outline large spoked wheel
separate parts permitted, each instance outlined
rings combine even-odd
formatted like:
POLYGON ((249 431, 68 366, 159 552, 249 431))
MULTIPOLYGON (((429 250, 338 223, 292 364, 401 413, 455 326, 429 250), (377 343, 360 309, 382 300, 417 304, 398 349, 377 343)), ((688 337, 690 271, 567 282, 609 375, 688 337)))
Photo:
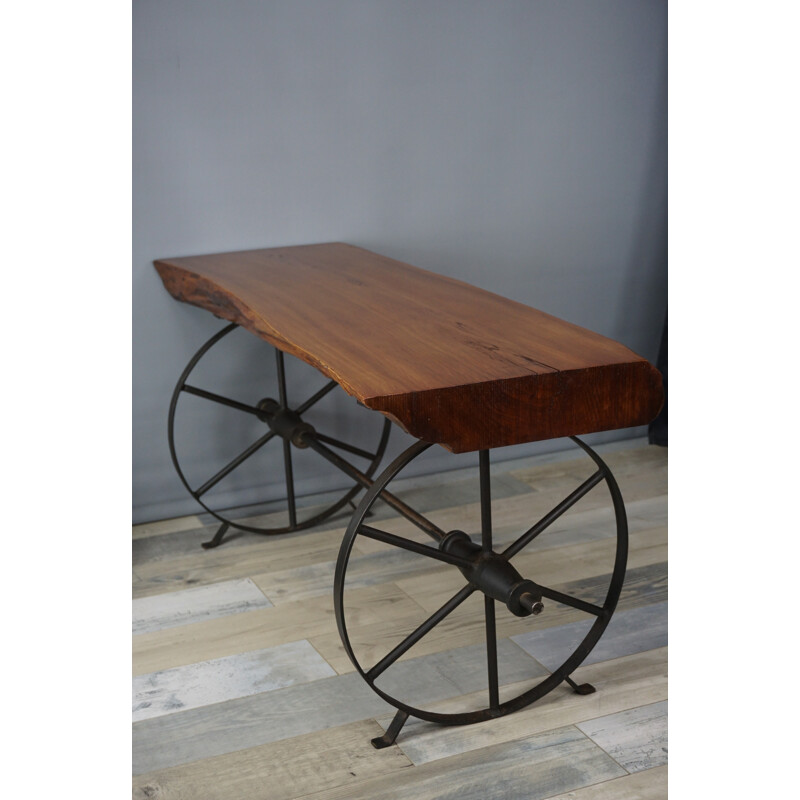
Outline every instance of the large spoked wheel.
MULTIPOLYGON (((297 450, 309 452, 301 434, 311 431, 318 440, 359 457, 364 475, 371 477, 379 465, 387 445, 391 423, 365 411, 366 436, 374 435, 378 445, 371 451, 327 435, 316 429, 316 424, 331 420, 334 415, 324 413, 324 400, 339 385, 332 379, 301 403, 290 406, 284 353, 259 340, 258 348, 274 349, 275 379, 270 382, 267 377, 268 370, 251 370, 252 374, 266 378, 254 382, 255 403, 241 402, 197 384, 204 380, 201 361, 239 326, 234 322, 210 338, 191 359, 178 380, 171 399, 168 418, 168 438, 172 461, 183 484, 199 505, 224 525, 259 534, 277 535, 309 528, 331 516, 353 500, 363 487, 358 483, 337 498, 322 505, 304 509, 296 500, 297 450), (280 501, 272 498, 271 513, 263 515, 253 514, 256 520, 263 516, 265 523, 233 519, 226 511, 231 484, 244 485, 251 495, 270 479, 275 483, 276 473, 284 473, 280 501), (193 463, 193 473, 181 463, 181 452, 185 452, 187 438, 192 438, 196 449, 198 440, 207 440, 208 459, 203 458, 200 477, 197 463, 193 463), (284 506, 280 512, 273 509, 277 501, 284 506), (273 451, 282 444, 282 457, 273 451), (220 456, 226 449, 232 451, 230 455, 220 456)), ((217 359, 217 370, 210 373, 219 381, 220 364, 223 369, 229 354, 221 353, 217 359)), ((260 501, 252 499, 246 505, 258 506, 260 501)), ((317 373, 309 366, 306 372, 317 373)))
MULTIPOLYGON (((479 452, 480 516, 471 534, 437 525, 435 513, 406 515, 393 526, 405 535, 387 531, 391 524, 369 525, 364 522, 374 503, 387 496, 386 486, 430 445, 420 441, 404 451, 375 481, 358 506, 342 542, 335 575, 334 600, 337 625, 345 649, 356 670, 378 695, 398 709, 398 715, 383 740, 372 741, 376 748, 389 745, 408 715, 436 723, 455 725, 479 722, 517 711, 540 698, 565 681, 582 695, 595 691, 589 684, 578 685, 569 676, 586 658, 609 624, 622 590, 628 551, 627 520, 618 484, 602 459, 581 440, 573 440, 589 457, 592 474, 575 487, 553 507, 522 534, 506 529, 493 540, 489 474, 489 451, 479 452), (380 649, 370 647, 348 627, 348 572, 351 562, 393 548, 394 560, 414 561, 408 576, 397 574, 401 588, 415 583, 436 598, 412 621, 406 617, 400 632, 384 638, 380 649), (466 617, 467 606, 484 617, 478 628, 463 621, 463 628, 474 630, 478 637, 471 650, 484 648, 487 686, 463 698, 466 710, 443 713, 416 706, 413 696, 415 664, 451 648, 447 641, 464 641, 457 617, 466 617), (517 676, 505 686, 500 683, 505 670, 501 654, 517 652, 514 644, 505 640, 498 659, 498 639, 518 633, 524 637, 563 622, 577 623, 566 653, 562 647, 546 658, 532 651, 534 670, 528 679, 517 676), (576 556, 571 554, 566 564, 552 566, 567 535, 566 546, 595 537, 590 544, 604 555, 602 579, 570 581, 567 575, 576 556), (567 522, 592 517, 592 529, 569 537, 567 522), (402 670, 405 662, 405 679, 391 680, 392 669, 402 670), (576 515, 553 524, 574 506, 576 515), (415 657, 413 648, 424 640, 422 655, 415 657), (438 605, 457 585, 462 586, 442 605, 438 605), (430 640, 439 635, 444 645, 430 640), (608 494, 598 487, 604 483, 608 494)), ((457 649, 449 662, 441 657, 434 670, 424 668, 427 676, 439 672, 445 682, 459 657, 457 649)), ((449 708, 460 707, 452 692, 446 692, 449 708)))

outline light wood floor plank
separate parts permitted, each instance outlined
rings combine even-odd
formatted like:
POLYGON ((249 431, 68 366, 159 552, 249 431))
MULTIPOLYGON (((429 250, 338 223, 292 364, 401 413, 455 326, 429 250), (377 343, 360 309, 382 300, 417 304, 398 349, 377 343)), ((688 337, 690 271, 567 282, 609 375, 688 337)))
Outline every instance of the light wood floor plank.
MULTIPOLYGON (((668 461, 668 449, 651 445, 627 450, 605 451, 601 456, 620 484, 627 479, 645 475, 651 484, 666 488, 668 461)), ((520 469, 510 469, 509 474, 522 481, 539 487, 549 485, 556 481, 586 477, 595 468, 589 458, 581 455, 575 458, 543 465, 538 464, 520 469)))
MULTIPOLYGON (((658 466, 645 467, 640 465, 633 465, 626 469, 616 468, 610 465, 611 471, 619 486, 622 496, 626 503, 656 494, 665 494, 667 490, 667 465, 663 464, 658 466)), ((590 464, 579 468, 565 470, 549 477, 544 475, 536 469, 512 473, 514 477, 530 485, 533 490, 548 497, 561 491, 566 487, 569 492, 595 470, 595 466, 590 464)))
MULTIPOLYGON (((194 516, 134 527, 134 563, 200 553, 200 543, 212 538, 219 523, 207 514, 202 517, 194 516)), ((449 475, 445 481, 399 481, 404 486, 403 495, 412 506, 422 513, 435 509, 451 507, 459 508, 463 503, 473 501, 478 490, 477 469, 472 477, 464 478, 449 475)), ((352 509, 346 507, 308 531, 301 531, 290 534, 266 537, 232 528, 226 533, 224 544, 227 551, 241 547, 272 546, 277 542, 335 529, 340 540, 352 514, 352 509)), ((286 525, 286 514, 283 501, 279 501, 280 511, 254 514, 248 509, 228 512, 229 517, 243 524, 266 528, 286 525)), ((499 501, 517 494, 532 492, 530 486, 504 473, 496 474, 492 487, 494 498, 499 501)), ((302 518, 321 512, 340 499, 342 492, 332 492, 310 498, 297 498, 298 512, 302 518)), ((387 505, 379 503, 374 506, 372 519, 379 521, 397 513, 387 505)))
POLYGON ((322 562, 331 562, 336 559, 341 541, 341 530, 334 530, 291 537, 281 537, 283 541, 266 541, 262 539, 239 547, 226 550, 224 545, 211 550, 197 550, 178 557, 145 562, 135 564, 136 571, 145 584, 136 588, 137 596, 163 593, 218 582, 222 580, 251 577, 256 573, 322 562))
MULTIPOLYGON (((420 604, 432 611, 445 601, 438 602, 438 587, 455 592, 463 580, 457 570, 425 557, 399 548, 381 545, 378 549, 365 555, 351 555, 346 578, 346 587, 358 587, 372 585, 385 581, 396 581, 420 604), (409 580, 414 580, 424 591, 416 592, 409 580), (435 599, 430 602, 424 600, 425 594, 432 592, 435 599)), ((274 568, 265 573, 251 572, 253 580, 271 601, 276 605, 292 600, 330 595, 333 590, 335 563, 334 559, 282 569, 274 568)), ((551 537, 545 532, 535 546, 517 556, 514 562, 522 572, 529 563, 550 563, 558 561, 558 554, 547 555, 548 561, 542 561, 544 552, 573 544, 575 540, 561 535, 557 528, 551 537)), ((665 546, 665 529, 661 527, 634 532, 631 536, 631 551, 635 552, 640 538, 643 546, 665 546)), ((608 551, 612 555, 606 558, 606 565, 593 566, 597 571, 610 570, 613 564, 613 540, 604 535, 594 547, 597 552, 608 551)), ((384 529, 394 533, 403 526, 384 525, 384 529)), ((576 538, 582 539, 579 528, 576 538)), ((581 551, 576 544, 576 553, 581 551)))
MULTIPOLYGON (((480 643, 484 641, 483 600, 475 593, 409 650, 405 657, 412 657, 480 643)), ((362 664, 375 664, 427 617, 417 614, 404 620, 399 618, 390 625, 386 623, 360 625, 349 631, 351 645, 362 664)), ((665 601, 667 597, 666 567, 662 562, 628 570, 618 609, 633 608, 665 601)), ((504 638, 534 630, 585 620, 588 615, 576 609, 548 600, 544 612, 538 616, 521 618, 514 616, 503 607, 498 607, 497 622, 497 637, 504 638)), ((608 588, 610 575, 601 575, 554 586, 553 588, 591 603, 602 603, 608 588)), ((341 674, 349 673, 353 668, 338 635, 311 635, 310 641, 322 656, 341 674)))
POLYGON ((667 800, 668 794, 668 770, 666 765, 614 779, 553 797, 547 800, 667 800))
MULTIPOLYGON (((332 596, 319 597, 311 606, 305 599, 287 603, 278 608, 262 609, 145 634, 135 637, 133 643, 133 674, 137 675, 287 643, 296 640, 298 636, 337 635, 332 596)), ((393 583, 383 583, 379 585, 356 590, 348 594, 348 613, 358 625, 373 623, 391 624, 393 620, 424 613, 421 608, 393 583)))
POLYGON ((538 800, 624 775, 624 770, 598 747, 572 727, 563 728, 415 767, 402 773, 402 781, 391 775, 308 795, 305 800, 392 800, 440 800, 457 797, 461 800, 538 800))
POLYGON ((156 631, 261 608, 268 608, 272 605, 254 583, 248 577, 189 589, 164 595, 159 595, 133 600, 133 635, 156 631))
POLYGON ((135 677, 133 687, 133 720, 137 721, 285 687, 330 676, 334 672, 305 639, 263 650, 244 653, 135 677))
MULTIPOLYGON (((612 537, 616 532, 613 509, 606 493, 590 507, 578 504, 548 527, 537 539, 536 548, 541 549, 612 537)), ((513 541, 536 522, 568 493, 562 489, 562 494, 543 503, 542 498, 533 494, 516 496, 493 503, 492 515, 493 537, 496 545, 506 545, 513 541)), ((667 519, 667 495, 659 494, 625 504, 630 532, 666 525, 667 519)), ((428 515, 442 530, 462 529, 480 540, 480 504, 476 502, 469 505, 442 509, 428 515)), ((370 524, 388 532, 429 544, 430 540, 424 533, 402 517, 394 517, 370 524)), ((356 552, 363 554, 379 551, 387 545, 362 536, 356 539, 356 552)))
POLYGON ((636 772, 663 765, 667 762, 667 700, 597 718, 580 723, 578 727, 607 752, 629 772, 636 772))
MULTIPOLYGON (((302 599, 312 602, 315 598, 332 596, 335 570, 335 559, 287 569, 252 574, 253 581, 276 606, 302 599)), ((398 577, 410 574, 417 570, 425 571, 424 562, 430 561, 432 566, 440 563, 398 548, 386 551, 353 558, 346 579, 346 587, 351 588, 360 588, 393 581, 398 577), (420 559, 425 559, 421 569, 420 559)), ((431 573, 439 567, 431 566, 431 573)))
MULTIPOLYGON (((564 684, 524 709, 509 715, 475 725, 445 727, 411 718, 401 731, 397 744, 415 765, 421 764, 561 727, 663 700, 667 697, 667 648, 655 650, 580 668, 580 680, 592 683, 598 691, 590 695, 578 695, 564 684)), ((485 696, 479 691, 470 696, 459 697, 431 704, 426 710, 441 713, 456 713, 485 704, 485 696)), ((533 684, 527 680, 503 687, 500 700, 508 700, 519 695, 533 684)), ((385 728, 391 717, 378 718, 385 728)))
MULTIPOLYGON (((376 686, 398 700, 413 706, 422 707, 445 698, 476 693, 482 696, 483 706, 488 705, 486 646, 482 643, 419 657, 394 664, 376 680, 376 686)), ((498 640, 497 648, 499 681, 501 685, 545 677, 548 673, 542 666, 509 640, 498 640)))
POLYGON ((406 771, 412 764, 397 747, 380 752, 368 745, 369 740, 383 732, 373 719, 338 727, 198 761, 139 776, 134 779, 133 800, 256 800, 260 798, 272 800, 286 800, 329 788, 343 787, 375 777, 394 775, 399 782, 405 778, 397 772, 406 771))
MULTIPOLYGON (((615 554, 615 539, 605 538, 548 549, 532 546, 515 557, 512 562, 521 575, 532 579, 543 585, 552 587, 557 584, 612 572, 615 554)), ((465 583, 463 577, 457 569, 437 567, 434 573, 427 571, 422 574, 408 577, 399 576, 394 581, 422 607, 431 612, 437 609, 465 583)), ((667 555, 667 529, 662 526, 632 533, 629 538, 628 568, 632 569, 666 561, 667 555)))
MULTIPOLYGON (((134 747, 136 772, 146 772, 340 725, 386 713, 391 708, 373 692, 355 672, 347 675, 319 680, 300 686, 293 686, 139 722, 134 725, 134 747)), ((427 656, 394 665, 379 685, 402 699, 407 698, 422 704, 430 704, 449 697, 469 694, 486 685, 485 652, 482 647, 470 647, 427 656)), ((497 645, 503 664, 500 678, 513 682, 544 674, 543 669, 516 645, 507 641, 497 645)))
POLYGON ((174 533, 203 527, 202 521, 195 515, 181 517, 145 523, 132 526, 132 535, 134 540, 174 533))
POLYGON ((356 672, 349 675, 333 677, 141 721, 133 725, 133 774, 141 774, 302 735, 389 713, 392 708, 374 694, 356 672))

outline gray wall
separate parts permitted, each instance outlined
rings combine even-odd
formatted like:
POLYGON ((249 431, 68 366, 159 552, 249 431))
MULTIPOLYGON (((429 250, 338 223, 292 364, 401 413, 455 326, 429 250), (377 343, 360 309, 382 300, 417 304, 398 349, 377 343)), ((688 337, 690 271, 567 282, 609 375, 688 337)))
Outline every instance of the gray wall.
MULTIPOLYGON (((358 245, 495 291, 610 336, 655 361, 666 307, 666 5, 660 0, 285 0, 134 0, 133 457, 135 521, 195 512, 196 508, 173 472, 166 440, 166 413, 172 388, 189 356, 222 324, 211 315, 170 299, 151 264, 155 258, 336 240, 358 245)), ((272 352, 241 330, 239 344, 208 369, 207 381, 246 401, 265 394, 255 380, 272 367, 272 352)), ((202 420, 202 408, 187 410, 183 459, 195 476, 209 475, 209 455, 223 459, 251 434, 202 420)), ((350 399, 342 396, 320 411, 337 434, 368 442, 372 433, 350 399)), ((309 463, 299 481, 303 492, 343 483, 326 464, 309 463)), ((434 447, 419 470, 459 467, 466 462, 434 447)), ((321 384, 297 366, 292 390, 298 400, 321 384)), ((245 478, 227 487, 231 503, 257 499, 245 478)), ((497 451, 497 459, 564 446, 562 441, 497 451)), ((270 498, 282 494, 282 475, 264 470, 262 481, 270 498)), ((397 434, 391 453, 411 440, 397 434)))

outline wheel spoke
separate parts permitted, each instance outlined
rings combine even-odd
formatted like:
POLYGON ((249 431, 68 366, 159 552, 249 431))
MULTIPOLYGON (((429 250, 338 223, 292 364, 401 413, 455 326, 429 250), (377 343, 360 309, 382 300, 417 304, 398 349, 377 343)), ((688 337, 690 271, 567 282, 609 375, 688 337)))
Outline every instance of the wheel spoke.
POLYGON ((270 431, 259 439, 220 470, 197 490, 194 493, 198 498, 207 492, 220 481, 274 437, 275 433, 270 431))
POLYGON ((487 658, 489 697, 490 706, 496 709, 499 705, 499 697, 497 651, 496 627, 495 620, 495 600, 486 594, 485 599, 485 615, 487 658))
POLYGON ((464 558, 438 550, 430 546, 406 539, 384 531, 362 524, 359 528, 359 533, 369 538, 389 544, 445 562, 460 567, 469 568, 473 566, 472 562, 464 558))
POLYGON ((316 438, 321 441, 371 461, 376 457, 376 453, 371 453, 342 441, 315 431, 316 438))
POLYGON ((288 408, 288 404, 285 373, 284 360, 284 353, 280 350, 276 349, 277 369, 278 373, 280 405, 284 409, 288 408))
POLYGON ((226 475, 228 475, 258 450, 262 448, 275 434, 271 431, 266 433, 258 440, 228 463, 215 475, 207 480, 194 494, 201 498, 209 489, 213 489, 226 475))
POLYGON ((288 507, 290 527, 294 527, 297 523, 292 463, 291 452, 291 443, 287 440, 283 440, 284 461, 288 507))
POLYGON ((505 557, 510 559, 532 541, 565 512, 574 505, 605 477, 604 470, 598 470, 533 526, 502 552, 505 557))
POLYGON ((463 588, 402 641, 388 654, 364 675, 371 684, 382 673, 439 623, 475 591, 475 587, 468 585, 463 588))
POLYGON ((332 380, 299 406, 294 412, 301 415, 309 409, 331 391, 339 385, 335 380, 332 380))
POLYGON ((242 403, 206 390, 201 389, 187 384, 182 385, 182 391, 221 404, 255 415, 259 415, 259 410, 253 406, 242 403))
POLYGON ((606 613, 604 608, 587 602, 547 587, 539 586, 542 596, 563 604, 570 606, 590 614, 600 617, 606 613))

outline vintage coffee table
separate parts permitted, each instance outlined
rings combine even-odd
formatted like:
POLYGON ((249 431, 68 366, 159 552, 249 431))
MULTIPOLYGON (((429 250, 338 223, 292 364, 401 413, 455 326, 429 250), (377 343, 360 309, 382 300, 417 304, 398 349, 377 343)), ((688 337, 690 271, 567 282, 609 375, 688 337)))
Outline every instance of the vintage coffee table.
POLYGON ((222 524, 207 548, 219 545, 229 525, 265 535, 305 529, 333 514, 366 489, 344 535, 335 571, 334 608, 342 643, 358 673, 377 694, 398 710, 385 735, 372 741, 377 748, 392 744, 409 715, 443 724, 465 724, 498 717, 523 708, 565 681, 580 694, 595 691, 569 677, 592 650, 610 621, 623 586, 628 546, 626 515, 619 488, 606 463, 577 435, 646 424, 656 416, 663 402, 662 376, 650 363, 617 342, 514 301, 345 243, 330 243, 157 260, 155 265, 167 289, 177 299, 200 307, 231 323, 205 343, 187 365, 177 384, 169 411, 169 442, 176 470, 192 496, 222 524), (350 556, 357 537, 365 537, 448 564, 461 573, 464 586, 376 663, 361 664, 350 641, 344 598, 350 556), (483 593, 488 684, 484 708, 439 714, 413 706, 375 684, 384 673, 474 592, 483 593), (490 449, 558 437, 571 437, 597 467, 592 475, 504 549, 493 549, 489 463, 490 449), (562 592, 517 572, 513 558, 600 483, 605 483, 616 524, 616 551, 602 605, 562 592), (496 603, 518 618, 546 613, 544 601, 571 606, 594 620, 569 657, 554 671, 514 698, 499 700, 496 603), (434 444, 456 453, 478 451, 480 531, 444 530, 386 488, 405 466, 434 444), (266 431, 201 485, 191 485, 180 465, 175 438, 175 420, 180 400, 188 394, 254 416, 266 431), (282 441, 288 523, 270 529, 234 521, 208 502, 208 492, 274 438, 282 441), (276 348, 277 392, 247 404, 188 382, 196 366, 211 349, 239 325, 276 348), (369 451, 323 433, 307 421, 310 410, 337 386, 385 418, 376 448, 369 451), (295 499, 292 449, 310 449, 345 473, 354 485, 325 508, 304 516, 295 499), (289 404, 284 352, 312 365, 331 380, 302 403, 289 404), (431 545, 393 534, 365 521, 379 499, 433 540, 431 545), (386 447, 392 421, 418 440, 373 479, 386 447))

